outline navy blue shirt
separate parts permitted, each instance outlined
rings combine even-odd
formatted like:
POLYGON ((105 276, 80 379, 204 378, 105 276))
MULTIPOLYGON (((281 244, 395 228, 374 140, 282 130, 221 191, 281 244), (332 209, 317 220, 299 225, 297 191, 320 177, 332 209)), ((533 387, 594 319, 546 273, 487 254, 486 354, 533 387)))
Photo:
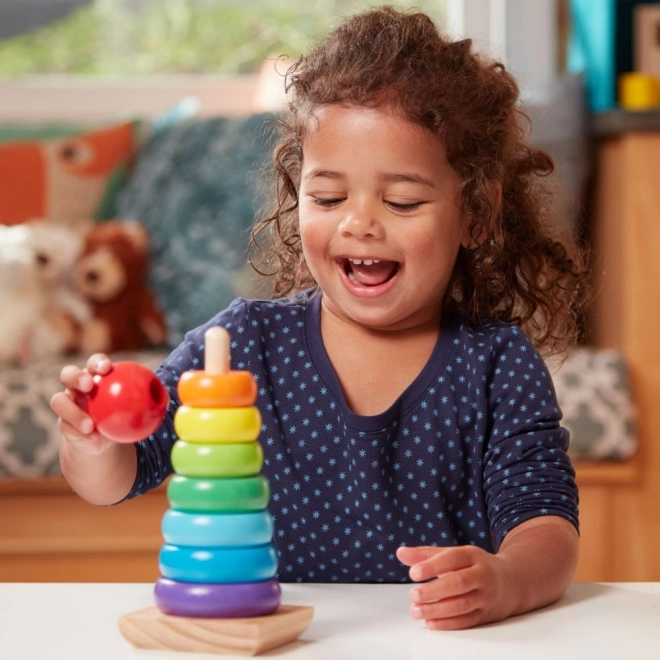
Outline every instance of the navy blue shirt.
POLYGON ((252 371, 259 387, 257 404, 264 419, 260 439, 265 455, 263 473, 269 480, 272 493, 269 508, 275 520, 274 540, 280 556, 278 577, 281 581, 346 582, 408 582, 408 569, 394 557, 398 546, 474 544, 494 553, 508 532, 523 521, 543 515, 561 516, 578 527, 577 490, 567 452, 568 432, 559 425, 560 414, 551 379, 542 359, 523 331, 514 325, 494 321, 473 329, 446 314, 434 351, 419 376, 384 413, 373 416, 358 416, 349 409, 320 337, 320 296, 309 293, 278 301, 237 300, 206 324, 190 332, 157 371, 173 399, 163 425, 153 436, 138 444, 138 474, 129 498, 158 485, 171 473, 170 452, 174 440, 173 415, 180 404, 175 387, 182 371, 204 368, 204 331, 217 324, 231 332, 232 368, 252 371))

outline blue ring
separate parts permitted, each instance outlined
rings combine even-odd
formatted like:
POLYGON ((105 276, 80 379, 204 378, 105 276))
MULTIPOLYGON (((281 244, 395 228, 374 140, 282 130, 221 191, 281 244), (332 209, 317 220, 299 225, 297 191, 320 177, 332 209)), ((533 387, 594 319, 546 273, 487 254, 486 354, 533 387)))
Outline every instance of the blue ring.
POLYGON ((160 549, 159 564, 161 575, 176 581, 200 583, 234 583, 264 581, 272 578, 276 575, 278 559, 274 544, 269 543, 259 546, 232 548, 192 547, 166 544, 160 549))
POLYGON ((272 517, 267 510, 248 513, 219 513, 215 514, 197 513, 189 513, 170 508, 162 518, 162 532, 165 542, 173 545, 190 546, 215 547, 255 546, 265 544, 271 541, 274 527, 272 517))

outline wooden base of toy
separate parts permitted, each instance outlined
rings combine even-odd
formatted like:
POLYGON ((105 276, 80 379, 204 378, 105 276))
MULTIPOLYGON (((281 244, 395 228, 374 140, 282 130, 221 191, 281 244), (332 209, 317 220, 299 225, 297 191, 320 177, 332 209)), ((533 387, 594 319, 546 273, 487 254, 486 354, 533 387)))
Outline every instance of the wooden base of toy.
POLYGON ((282 605, 271 615, 249 618, 197 618, 166 615, 154 606, 124 615, 119 619, 119 628, 124 637, 135 647, 143 649, 247 655, 256 655, 296 640, 308 627, 313 615, 313 607, 282 605))

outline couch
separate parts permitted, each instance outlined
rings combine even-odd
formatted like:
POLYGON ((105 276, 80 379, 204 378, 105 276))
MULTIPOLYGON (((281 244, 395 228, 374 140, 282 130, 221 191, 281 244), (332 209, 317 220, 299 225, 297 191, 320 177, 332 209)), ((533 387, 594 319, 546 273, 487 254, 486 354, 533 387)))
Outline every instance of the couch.
MULTIPOLYGON (((247 273, 245 254, 249 229, 262 197, 260 171, 268 156, 273 114, 259 113, 242 117, 186 118, 163 122, 139 142, 137 151, 104 193, 101 218, 137 219, 147 227, 151 238, 150 283, 166 314, 169 347, 178 344, 187 328, 200 324, 237 295, 268 295, 267 289, 247 273)), ((33 581, 150 581, 157 577, 156 554, 161 544, 160 521, 168 505, 163 488, 118 507, 92 507, 73 494, 61 477, 58 460, 59 432, 47 402, 60 387, 58 377, 64 362, 84 363, 84 355, 70 359, 53 358, 26 365, 8 367, 0 371, 0 537, 0 580, 33 581)), ((611 533, 605 521, 611 489, 625 488, 639 479, 633 402, 625 363, 617 352, 580 347, 563 362, 550 365, 572 439, 571 452, 577 468, 582 500, 583 553, 578 579, 616 579, 606 553, 611 533)), ((132 359, 155 368, 168 349, 159 350, 117 355, 114 359, 132 359)))

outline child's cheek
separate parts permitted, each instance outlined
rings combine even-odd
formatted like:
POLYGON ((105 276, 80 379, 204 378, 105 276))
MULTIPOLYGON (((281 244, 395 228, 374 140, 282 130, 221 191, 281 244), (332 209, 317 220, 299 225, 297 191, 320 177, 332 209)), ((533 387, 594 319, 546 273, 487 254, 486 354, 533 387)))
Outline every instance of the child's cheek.
POLYGON ((319 222, 313 219, 301 219, 300 226, 300 230, 301 242, 304 256, 310 271, 314 272, 320 261, 327 250, 329 239, 327 229, 319 222))

